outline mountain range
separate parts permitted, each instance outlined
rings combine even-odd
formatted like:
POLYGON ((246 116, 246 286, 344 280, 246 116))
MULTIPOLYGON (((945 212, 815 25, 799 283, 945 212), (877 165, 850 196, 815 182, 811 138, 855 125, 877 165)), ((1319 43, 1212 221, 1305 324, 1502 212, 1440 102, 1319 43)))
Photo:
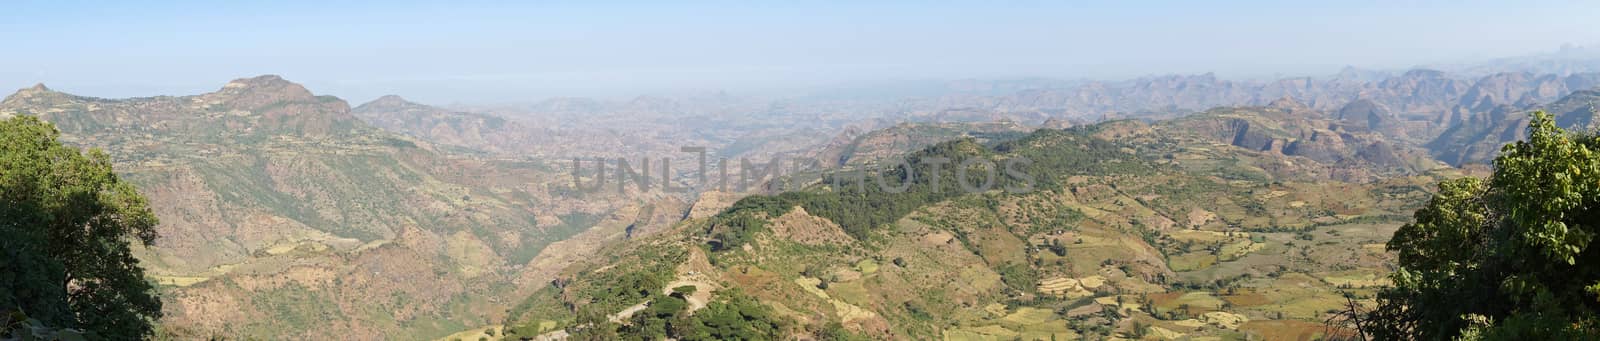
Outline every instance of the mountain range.
MULTIPOLYGON (((66 94, 38 84, 0 100, 0 116, 36 115, 56 125, 69 145, 106 149, 122 174, 141 189, 162 221, 156 246, 136 251, 168 305, 163 331, 176 337, 317 338, 432 338, 491 330, 523 336, 585 335, 658 322, 647 315, 622 314, 643 302, 683 299, 689 313, 718 304, 759 303, 792 335, 839 333, 894 338, 1068 336, 1160 330, 1182 336, 1272 335, 1280 327, 1311 333, 1309 324, 1342 302, 1339 293, 1377 285, 1390 256, 1374 249, 1426 196, 1435 181, 1475 173, 1504 143, 1523 138, 1529 109, 1547 110, 1565 127, 1593 129, 1599 74, 1502 72, 1469 77, 1427 69, 1387 74, 1350 69, 1333 77, 1250 81, 1221 80, 1213 75, 1151 77, 1119 82, 967 82, 968 93, 893 99, 768 100, 721 95, 680 98, 642 97, 621 101, 566 98, 519 106, 440 108, 389 95, 355 107, 276 76, 243 78, 201 95, 106 99, 66 94), (894 171, 895 159, 926 157, 1032 158, 1041 189, 1030 194, 990 193, 926 196, 844 191, 816 181, 793 193, 615 191, 581 192, 573 188, 572 158, 690 158, 685 146, 704 146, 718 159, 809 158, 820 162, 804 172, 894 171)), ((694 167, 674 160, 671 182, 692 183, 694 167)))
POLYGON ((568 176, 543 162, 469 157, 448 152, 445 144, 420 140, 370 126, 338 98, 314 95, 303 87, 272 75, 230 81, 217 91, 195 96, 103 99, 71 95, 37 86, 19 91, 0 102, 0 115, 34 114, 57 125, 68 144, 106 149, 121 172, 147 195, 161 222, 156 246, 137 251, 154 282, 161 285, 167 308, 166 331, 178 336, 230 335, 261 338, 332 338, 350 335, 436 335, 497 319, 511 299, 533 289, 522 277, 561 268, 563 253, 581 250, 546 248, 605 224, 632 224, 636 216, 620 215, 647 206, 652 196, 599 193, 582 200, 561 194, 571 189, 568 176))

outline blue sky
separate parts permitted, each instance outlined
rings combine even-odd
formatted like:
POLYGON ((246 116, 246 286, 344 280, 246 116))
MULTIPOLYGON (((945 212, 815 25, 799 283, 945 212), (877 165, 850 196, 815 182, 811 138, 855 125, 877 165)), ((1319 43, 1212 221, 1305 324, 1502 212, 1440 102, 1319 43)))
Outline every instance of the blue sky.
POLYGON ((1595 45, 1600 39, 1600 3, 1575 1, 1437 2, 1373 1, 1294 3, 1265 1, 931 2, 491 2, 424 3, 420 2, 298 1, 223 3, 191 1, 148 2, 21 1, 0 5, 0 88, 21 88, 40 81, 68 92, 106 97, 190 94, 214 90, 231 78, 277 73, 319 92, 361 101, 392 93, 431 103, 532 101, 553 96, 619 97, 724 90, 734 93, 771 93, 848 82, 1034 77, 1120 79, 1152 74, 1215 72, 1229 78, 1330 74, 1345 65, 1379 68, 1477 60, 1550 51, 1565 43, 1595 45))

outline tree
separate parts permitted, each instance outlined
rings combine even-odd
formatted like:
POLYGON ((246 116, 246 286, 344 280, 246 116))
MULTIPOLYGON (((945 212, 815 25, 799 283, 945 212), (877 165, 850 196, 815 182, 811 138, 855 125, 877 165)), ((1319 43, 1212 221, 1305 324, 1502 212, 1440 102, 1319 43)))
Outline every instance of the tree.
POLYGON ((1050 243, 1049 250, 1059 257, 1065 257, 1068 250, 1059 239, 1055 239, 1050 243))
MULTIPOLYGON (((161 305, 137 260, 131 255, 130 238, 148 246, 156 237, 157 220, 148 207, 147 200, 113 171, 108 155, 94 148, 85 153, 59 143, 55 126, 25 114, 0 121, 0 254, 0 313, 23 316, 55 328, 83 329, 91 338, 134 339, 153 335, 153 321, 161 316, 161 305)), ((0 329, 0 336, 11 332, 0 329)))
POLYGON ((1390 276, 1395 285, 1378 293, 1378 306, 1363 319, 1368 333, 1376 339, 1600 339, 1600 250, 1588 247, 1600 231, 1600 139, 1592 134, 1576 134, 1559 129, 1551 116, 1537 111, 1530 122, 1529 140, 1506 145, 1494 162, 1495 170, 1489 179, 1467 178, 1445 181, 1427 205, 1414 214, 1415 221, 1400 228, 1386 246, 1398 254, 1399 269, 1390 276))
POLYGON ((718 301, 710 303, 702 310, 693 315, 685 332, 676 337, 681 340, 775 340, 781 338, 781 332, 788 322, 777 316, 767 307, 754 299, 734 292, 727 302, 718 301))

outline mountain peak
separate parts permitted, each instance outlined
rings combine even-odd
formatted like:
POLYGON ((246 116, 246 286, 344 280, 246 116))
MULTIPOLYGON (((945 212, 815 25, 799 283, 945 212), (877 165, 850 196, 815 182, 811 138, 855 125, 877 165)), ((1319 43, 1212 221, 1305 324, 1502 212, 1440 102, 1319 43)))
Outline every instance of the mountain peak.
POLYGON ((1445 73, 1441 71, 1430 69, 1420 68, 1417 68, 1406 71, 1401 77, 1408 78, 1435 79, 1444 78, 1446 77, 1445 73))
POLYGON ((416 104, 400 96, 391 94, 380 97, 365 104, 362 106, 369 105, 395 106, 416 104))
POLYGON ((41 83, 39 83, 27 88, 20 89, 11 95, 5 97, 0 103, 5 103, 50 97, 49 94, 60 94, 55 92, 41 83))
POLYGON ((391 95, 384 95, 373 101, 375 102, 409 102, 409 101, 398 95, 389 94, 391 95))
POLYGON ((231 81, 224 86, 224 89, 257 88, 279 88, 291 86, 299 86, 298 84, 284 80, 281 76, 268 74, 249 78, 242 78, 231 81))
POLYGON ((268 74, 249 78, 242 78, 233 80, 223 86, 219 93, 234 94, 269 94, 275 97, 302 99, 309 99, 315 96, 302 85, 287 80, 277 75, 268 74))
POLYGON ((49 88, 42 83, 38 83, 30 87, 21 89, 16 92, 16 95, 32 95, 53 92, 53 90, 49 88))
POLYGON ((1309 110, 1309 107, 1290 96, 1285 95, 1267 104, 1270 107, 1290 111, 1298 111, 1309 110))
POLYGON ((239 104, 247 108, 254 108, 278 102, 315 102, 315 96, 302 85, 288 81, 277 75, 264 75, 256 77, 236 79, 226 84, 218 91, 208 95, 215 99, 222 99, 239 104))
POLYGON ((362 112, 376 110, 400 110, 410 108, 428 108, 427 106, 406 100, 406 99, 397 95, 386 95, 360 105, 355 108, 355 111, 362 112))

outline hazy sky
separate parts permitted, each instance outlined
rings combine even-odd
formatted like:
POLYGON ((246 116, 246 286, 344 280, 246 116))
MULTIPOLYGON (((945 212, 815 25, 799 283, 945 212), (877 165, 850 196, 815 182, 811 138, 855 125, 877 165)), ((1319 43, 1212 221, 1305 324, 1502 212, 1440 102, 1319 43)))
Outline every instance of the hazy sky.
POLYGON ((698 2, 667 6, 656 2, 593 4, 589 2, 463 2, 455 4, 405 2, 281 1, 217 5, 211 1, 146 3, 23 0, 0 3, 0 92, 43 82, 59 90, 92 96, 119 97, 213 92, 231 78, 277 73, 317 91, 360 102, 389 92, 430 103, 531 101, 552 96, 618 96, 722 90, 747 93, 859 81, 1031 77, 1118 79, 1152 74, 1216 72, 1226 78, 1330 74, 1345 65, 1386 68, 1521 55, 1554 50, 1564 43, 1600 44, 1600 3, 1589 1, 1446 2, 1358 1, 1311 5, 1266 1, 952 2, 810 2, 806 3, 698 2))

